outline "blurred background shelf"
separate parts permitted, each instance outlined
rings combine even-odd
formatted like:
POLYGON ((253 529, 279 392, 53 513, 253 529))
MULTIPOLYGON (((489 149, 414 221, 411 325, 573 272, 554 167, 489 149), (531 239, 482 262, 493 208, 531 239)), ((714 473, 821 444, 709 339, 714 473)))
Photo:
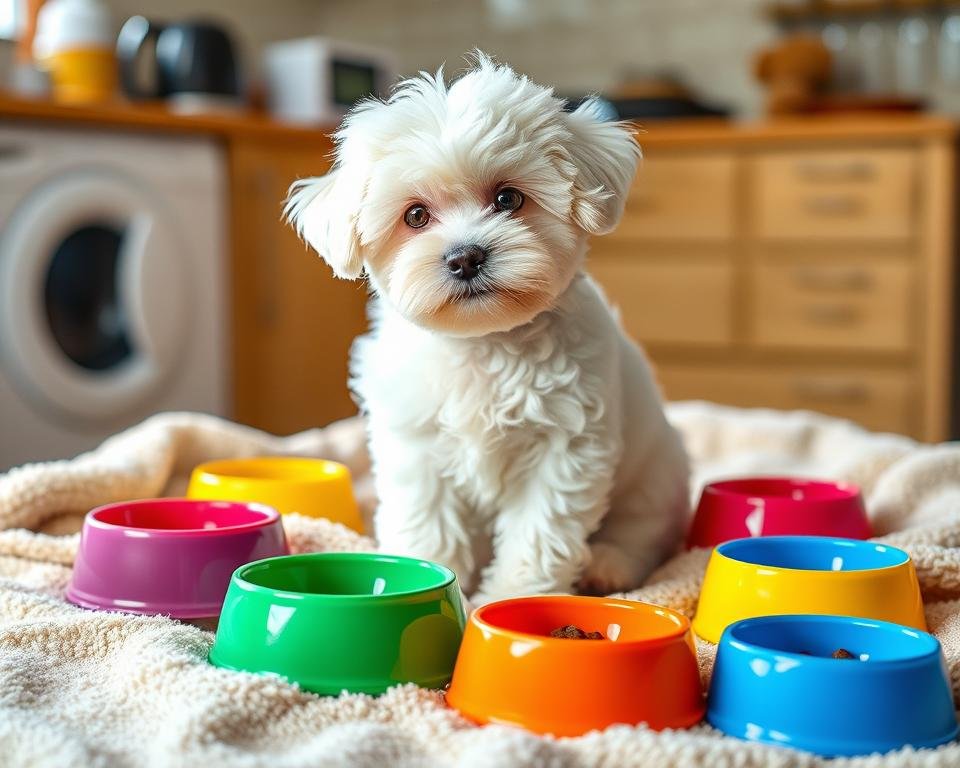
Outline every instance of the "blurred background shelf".
MULTIPOLYGON (((813 409, 851 418, 870 427, 934 440, 948 437, 952 387, 954 147, 957 125, 944 117, 892 115, 888 117, 791 118, 751 125, 718 121, 667 121, 640 129, 645 158, 619 231, 594 241, 588 266, 621 309, 626 328, 650 351, 668 397, 708 399, 742 405, 813 409)), ((331 147, 325 131, 282 126, 262 117, 174 116, 157 107, 75 108, 0 97, 0 120, 63 122, 118 130, 211 135, 223 144, 227 159, 232 388, 230 416, 280 434, 350 415, 355 410, 346 388, 348 347, 365 326, 365 288, 334 279, 281 220, 282 200, 295 177, 325 172, 331 147)))
POLYGON ((650 353, 666 395, 758 407, 807 408, 932 441, 960 435, 956 364, 956 150, 960 104, 960 2, 768 2, 761 0, 618 3, 571 0, 274 0, 0 0, 0 469, 22 461, 72 455, 160 409, 203 409, 279 434, 307 429, 356 412, 347 385, 348 347, 366 327, 367 286, 337 280, 281 218, 290 182, 329 169, 332 131, 346 108, 367 93, 385 93, 394 78, 445 65, 451 77, 474 46, 486 50, 575 102, 600 92, 607 115, 633 120, 645 155, 619 230, 594 242, 587 266, 619 306, 627 329, 650 353), (54 6, 96 9, 89 32, 100 64, 79 83, 64 45, 31 42, 31 18, 54 6), (136 377, 149 370, 150 387, 136 377))

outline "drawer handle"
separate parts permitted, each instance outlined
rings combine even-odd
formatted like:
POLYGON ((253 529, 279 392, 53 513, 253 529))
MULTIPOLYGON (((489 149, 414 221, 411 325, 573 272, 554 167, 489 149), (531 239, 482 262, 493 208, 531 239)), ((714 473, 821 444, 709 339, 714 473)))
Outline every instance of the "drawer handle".
POLYGON ((872 275, 868 270, 860 268, 842 269, 820 269, 808 267, 801 267, 793 271, 794 281, 802 288, 810 290, 839 291, 858 291, 871 289, 873 282, 872 275))
POLYGON ((862 403, 869 399, 869 390, 865 384, 853 381, 798 379, 793 382, 792 386, 795 396, 802 400, 822 402, 862 403))
POLYGON ((798 176, 805 180, 817 182, 847 181, 867 181, 876 177, 876 168, 874 164, 863 160, 855 160, 850 162, 836 163, 809 161, 803 161, 796 164, 796 172, 798 176))
POLYGON ((805 199, 803 204, 808 213, 815 215, 830 216, 851 216, 860 213, 863 207, 862 200, 858 197, 850 195, 820 195, 805 199))
POLYGON ((814 304, 806 307, 804 313, 806 319, 815 324, 836 326, 841 325, 848 325, 858 320, 859 312, 855 306, 848 304, 814 304))

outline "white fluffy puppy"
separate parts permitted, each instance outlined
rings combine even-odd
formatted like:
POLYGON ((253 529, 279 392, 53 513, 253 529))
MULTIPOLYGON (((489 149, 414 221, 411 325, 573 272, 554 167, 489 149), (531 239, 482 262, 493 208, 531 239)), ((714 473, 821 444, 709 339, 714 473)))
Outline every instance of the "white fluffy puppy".
POLYGON ((678 545, 688 506, 688 465, 679 437, 665 419, 659 394, 642 351, 624 335, 597 285, 583 272, 588 236, 608 233, 618 224, 640 152, 627 126, 600 120, 591 102, 568 114, 553 93, 478 53, 476 65, 447 87, 441 72, 403 81, 386 102, 370 100, 355 107, 336 134, 335 164, 329 175, 297 182, 288 201, 288 217, 340 278, 356 279, 365 271, 373 290, 371 333, 354 343, 351 383, 367 416, 379 507, 374 531, 384 551, 427 558, 451 566, 476 604, 510 595, 574 590, 604 593, 632 588, 678 545))

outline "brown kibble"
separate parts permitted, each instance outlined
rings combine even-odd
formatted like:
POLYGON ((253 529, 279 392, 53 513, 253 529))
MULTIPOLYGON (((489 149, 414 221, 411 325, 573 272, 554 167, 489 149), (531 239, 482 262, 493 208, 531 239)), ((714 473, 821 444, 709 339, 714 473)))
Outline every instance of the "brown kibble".
POLYGON ((836 659, 840 659, 855 660, 859 658, 853 654, 849 651, 843 648, 839 648, 832 654, 832 658, 836 659))
POLYGON ((580 628, 574 625, 566 625, 552 630, 549 635, 554 638, 567 639, 583 639, 600 640, 605 639, 602 633, 598 632, 586 632, 580 628))
POLYGON ((573 625, 565 625, 551 631, 550 636, 555 638, 568 639, 585 639, 585 633, 580 628, 573 625))

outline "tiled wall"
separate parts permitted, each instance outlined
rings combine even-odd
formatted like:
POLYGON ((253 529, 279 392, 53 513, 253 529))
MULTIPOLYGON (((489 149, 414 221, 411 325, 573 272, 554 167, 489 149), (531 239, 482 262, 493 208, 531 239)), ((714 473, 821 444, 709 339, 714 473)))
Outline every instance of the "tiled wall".
POLYGON ((681 77, 703 97, 735 107, 740 113, 756 113, 762 97, 751 75, 751 54, 774 36, 774 29, 762 18, 762 0, 401 0, 326 0, 316 6, 323 35, 384 45, 394 50, 403 73, 434 69, 443 61, 453 71, 459 67, 464 53, 478 46, 541 81, 554 84, 565 93, 608 89, 629 73, 673 72, 681 77))
POLYGON ((552 84, 565 94, 608 90, 633 71, 642 74, 665 72, 677 74, 703 98, 734 107, 738 112, 750 114, 759 110, 760 92, 752 78, 750 62, 754 51, 772 38, 774 31, 761 16, 762 0, 162 0, 106 0, 118 22, 136 13, 160 19, 209 18, 227 23, 239 41, 247 74, 256 75, 261 48, 269 41, 315 34, 379 45, 393 50, 403 74, 435 69, 444 61, 451 72, 461 67, 463 54, 479 46, 539 81, 552 84))

